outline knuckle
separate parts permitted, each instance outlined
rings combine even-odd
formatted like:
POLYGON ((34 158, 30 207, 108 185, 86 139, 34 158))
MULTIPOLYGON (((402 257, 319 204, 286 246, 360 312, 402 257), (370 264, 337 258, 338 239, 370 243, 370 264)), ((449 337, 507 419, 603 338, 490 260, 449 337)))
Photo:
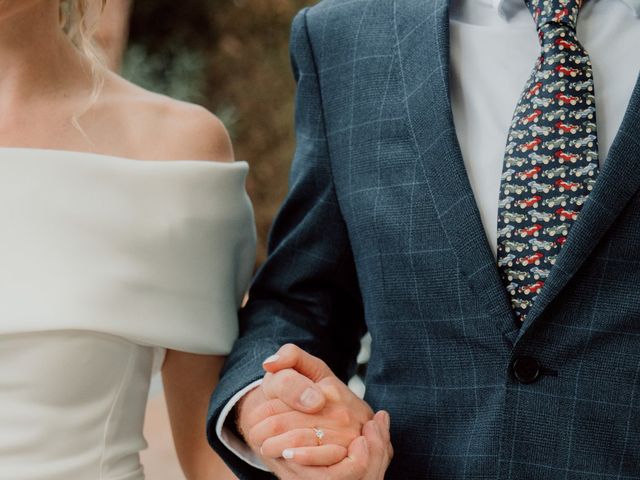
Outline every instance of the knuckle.
POLYGON ((268 401, 267 401, 263 406, 265 416, 270 417, 271 417, 279 413, 278 408, 279 404, 278 400, 273 399, 268 401))
POLYGON ((338 378, 334 377, 327 377, 320 380, 319 384, 321 384, 326 387, 329 387, 339 389, 343 384, 338 378))
POLYGON ((288 357, 291 356, 291 357, 296 356, 300 354, 300 348, 296 345, 292 343, 287 343, 282 346, 280 350, 280 354, 288 357))
POLYGON ((270 393, 273 389, 274 379, 275 381, 275 375, 271 373, 266 373, 263 378, 263 380, 259 388, 261 389, 265 397, 269 398, 270 393))
POLYGON ((306 434, 302 431, 297 431, 292 434, 292 438, 291 440, 294 447, 303 447, 307 446, 308 442, 308 439, 306 434))
POLYGON ((285 369, 275 374, 277 378, 278 385, 286 391, 289 390, 304 377, 296 371, 292 369, 285 369))
POLYGON ((278 398, 282 398, 286 396, 291 391, 294 386, 296 382, 296 376, 295 372, 289 369, 286 369, 275 373, 273 379, 269 386, 271 392, 278 398))
POLYGON ((277 417, 271 417, 268 421, 268 428, 267 428, 269 436, 273 436, 277 434, 283 430, 284 426, 284 422, 281 418, 277 417))

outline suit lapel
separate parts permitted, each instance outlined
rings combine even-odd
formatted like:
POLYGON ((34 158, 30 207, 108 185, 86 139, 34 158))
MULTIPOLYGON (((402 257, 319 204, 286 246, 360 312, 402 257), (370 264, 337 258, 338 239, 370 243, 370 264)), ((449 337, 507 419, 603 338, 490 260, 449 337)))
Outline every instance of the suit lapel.
POLYGON ((400 70, 400 74, 409 129, 417 152, 418 160, 427 180, 440 221, 458 258, 460 269, 468 278, 471 288, 485 305, 487 310, 500 324, 503 332, 512 334, 508 338, 513 339, 516 321, 507 291, 501 280, 494 256, 489 245, 464 164, 460 147, 456 136, 449 96, 449 0, 422 0, 411 2, 396 0, 394 4, 394 19, 400 70))
POLYGON ((578 270, 629 201, 640 187, 640 77, 639 77, 620 128, 593 188, 576 220, 570 230, 565 244, 560 250, 557 260, 538 296, 534 301, 520 332, 518 339, 522 337, 530 326, 535 322, 578 270))

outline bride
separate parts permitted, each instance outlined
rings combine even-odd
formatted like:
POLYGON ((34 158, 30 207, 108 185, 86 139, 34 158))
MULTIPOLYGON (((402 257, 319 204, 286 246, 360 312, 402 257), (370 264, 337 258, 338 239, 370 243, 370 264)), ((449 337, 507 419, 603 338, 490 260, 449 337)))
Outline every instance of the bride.
POLYGON ((143 90, 101 67, 93 58, 89 40, 94 16, 105 0, 0 0, 0 300, 0 480, 139 480, 144 478, 138 452, 146 446, 141 430, 151 375, 161 369, 178 456, 188 478, 222 478, 222 464, 206 443, 204 418, 223 358, 237 335, 236 312, 253 268, 255 239, 252 209, 244 189, 247 163, 235 162, 227 133, 218 120, 204 109, 143 90))

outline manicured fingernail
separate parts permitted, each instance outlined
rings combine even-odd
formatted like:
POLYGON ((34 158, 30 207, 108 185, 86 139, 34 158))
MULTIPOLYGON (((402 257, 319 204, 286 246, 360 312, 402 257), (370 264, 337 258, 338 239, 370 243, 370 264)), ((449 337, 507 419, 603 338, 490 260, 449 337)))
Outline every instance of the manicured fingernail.
POLYGON ((307 388, 300 397, 300 401, 302 405, 308 408, 314 408, 320 405, 322 400, 321 396, 317 391, 312 388, 307 388))
POLYGON ((293 449, 285 449, 282 453, 282 457, 285 459, 293 459, 295 455, 295 453, 293 449))
POLYGON ((278 361, 280 357, 278 354, 275 354, 268 357, 268 358, 263 361, 263 365, 265 364, 277 362, 278 361))

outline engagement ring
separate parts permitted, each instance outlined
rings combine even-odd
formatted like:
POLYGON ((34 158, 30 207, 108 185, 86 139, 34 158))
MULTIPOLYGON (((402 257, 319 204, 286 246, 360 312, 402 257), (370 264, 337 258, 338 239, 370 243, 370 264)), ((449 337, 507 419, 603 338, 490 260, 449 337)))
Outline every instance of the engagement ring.
POLYGON ((322 445, 322 441, 324 436, 325 435, 323 430, 315 427, 312 427, 312 431, 313 430, 317 440, 317 445, 320 446, 322 445))

